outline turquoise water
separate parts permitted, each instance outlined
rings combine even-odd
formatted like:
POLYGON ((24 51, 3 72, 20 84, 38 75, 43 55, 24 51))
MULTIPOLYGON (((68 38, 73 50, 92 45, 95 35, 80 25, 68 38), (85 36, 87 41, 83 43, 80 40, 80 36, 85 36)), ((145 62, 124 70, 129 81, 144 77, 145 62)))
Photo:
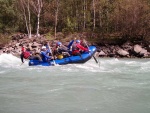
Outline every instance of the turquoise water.
POLYGON ((94 58, 84 64, 76 64, 60 66, 46 67, 28 67, 28 61, 25 62, 25 64, 21 65, 20 59, 9 54, 2 54, 0 57, 0 113, 150 113, 150 59, 127 59, 105 58, 99 58, 100 66, 95 63, 94 58))

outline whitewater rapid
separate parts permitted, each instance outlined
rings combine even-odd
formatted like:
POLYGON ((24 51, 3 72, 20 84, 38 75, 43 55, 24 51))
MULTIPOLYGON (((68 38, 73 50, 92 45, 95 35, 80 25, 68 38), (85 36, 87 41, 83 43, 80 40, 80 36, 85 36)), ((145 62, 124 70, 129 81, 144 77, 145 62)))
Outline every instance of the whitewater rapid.
POLYGON ((0 57, 0 113, 59 113, 123 113, 149 113, 150 111, 150 60, 148 59, 134 59, 104 58, 97 58, 100 63, 98 65, 92 57, 88 62, 82 64, 73 64, 58 66, 46 66, 48 67, 40 66, 28 66, 28 60, 26 60, 24 64, 21 65, 21 59, 9 54, 2 54, 0 57))
MULTIPOLYGON (((56 65, 55 67, 57 68, 59 66, 59 68, 61 68, 67 71, 75 71, 75 68, 83 69, 84 70, 94 72, 114 72, 118 71, 123 72, 129 71, 138 72, 136 73, 143 71, 149 71, 150 60, 148 59, 130 59, 124 58, 126 59, 109 58, 97 58, 99 62, 98 65, 92 57, 89 61, 83 64, 71 64, 60 66, 61 65, 56 65), (132 70, 132 68, 134 69, 136 70, 132 70), (66 66, 66 70, 65 68, 66 66)), ((39 68, 43 69, 41 68, 47 69, 54 68, 54 66, 47 66, 49 67, 43 66, 45 67, 39 66, 32 67, 28 66, 28 60, 25 60, 25 63, 22 64, 20 58, 17 57, 12 55, 13 54, 3 54, 1 55, 0 56, 0 66, 3 67, 8 67, 13 69, 14 68, 19 69, 24 68, 29 69, 33 68, 34 69, 39 68)))

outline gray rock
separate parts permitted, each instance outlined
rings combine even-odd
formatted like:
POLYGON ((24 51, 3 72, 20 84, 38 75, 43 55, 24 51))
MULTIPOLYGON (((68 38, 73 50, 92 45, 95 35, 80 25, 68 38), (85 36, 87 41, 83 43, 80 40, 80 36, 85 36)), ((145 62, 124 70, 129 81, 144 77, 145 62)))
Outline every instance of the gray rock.
POLYGON ((1 51, 0 49, 0 56, 3 52, 2 49, 1 51))
POLYGON ((99 56, 107 56, 106 52, 105 54, 104 51, 101 50, 98 55, 99 56))
POLYGON ((149 55, 148 54, 147 50, 143 49, 142 49, 139 54, 145 56, 149 55))
POLYGON ((129 52, 126 51, 122 49, 119 49, 117 52, 119 55, 124 56, 124 57, 129 55, 129 52))
POLYGON ((135 53, 140 53, 142 51, 142 47, 141 46, 137 44, 138 45, 134 45, 134 49, 133 47, 135 53))

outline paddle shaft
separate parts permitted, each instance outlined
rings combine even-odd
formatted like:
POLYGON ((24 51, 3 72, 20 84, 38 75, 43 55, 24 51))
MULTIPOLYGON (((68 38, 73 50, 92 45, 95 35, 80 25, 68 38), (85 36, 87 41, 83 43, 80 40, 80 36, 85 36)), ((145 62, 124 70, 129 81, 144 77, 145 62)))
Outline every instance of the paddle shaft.
POLYGON ((99 63, 95 57, 93 54, 93 57, 96 63, 99 63))
MULTIPOLYGON (((53 53, 51 49, 50 44, 48 44, 52 57, 54 58, 53 53)), ((53 60, 55 66, 56 64, 56 63, 54 59, 53 60)))
MULTIPOLYGON (((93 57, 96 63, 99 63, 97 59, 96 59, 94 55, 93 56, 93 57)), ((84 42, 86 45, 89 50, 89 47, 85 41, 84 42)))

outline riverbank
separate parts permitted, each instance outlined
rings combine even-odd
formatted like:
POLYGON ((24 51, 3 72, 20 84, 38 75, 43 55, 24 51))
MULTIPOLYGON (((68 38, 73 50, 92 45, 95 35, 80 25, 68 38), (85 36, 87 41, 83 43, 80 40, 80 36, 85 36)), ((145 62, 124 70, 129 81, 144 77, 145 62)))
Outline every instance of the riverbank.
MULTIPOLYGON (((64 45, 66 45, 70 42, 69 41, 76 38, 77 39, 83 39, 88 40, 87 37, 88 34, 84 33, 85 34, 81 33, 72 34, 65 36, 61 33, 57 33, 57 39, 54 40, 54 36, 50 35, 52 36, 41 35, 40 37, 36 37, 36 35, 32 35, 32 37, 30 40, 26 34, 19 33, 11 36, 11 41, 8 43, 0 47, 0 54, 5 53, 10 53, 16 56, 19 56, 21 52, 21 45, 23 44, 24 46, 32 51, 40 52, 40 49, 42 45, 46 42, 49 42, 52 47, 55 46, 55 41, 56 43, 59 39, 64 45)), ((129 58, 150 58, 150 43, 148 42, 139 41, 135 42, 127 41, 121 44, 119 43, 108 42, 107 42, 103 40, 96 42, 92 41, 88 41, 88 45, 95 45, 97 48, 97 52, 95 55, 98 57, 106 57, 129 58)), ((94 34, 92 38, 97 38, 94 34)))

